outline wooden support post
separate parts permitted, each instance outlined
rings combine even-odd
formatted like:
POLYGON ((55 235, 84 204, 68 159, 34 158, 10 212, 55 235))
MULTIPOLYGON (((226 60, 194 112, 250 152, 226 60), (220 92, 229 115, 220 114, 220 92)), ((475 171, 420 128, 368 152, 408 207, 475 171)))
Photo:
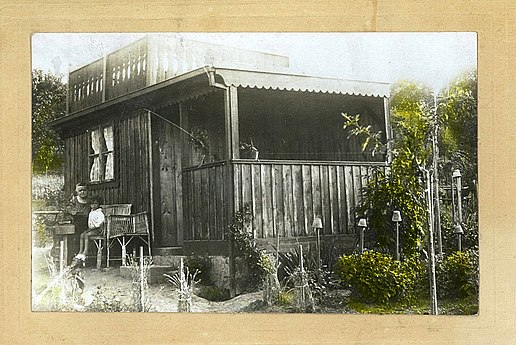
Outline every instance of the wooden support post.
POLYGON ((392 161, 391 142, 392 134, 392 130, 390 122, 390 108, 389 99, 388 97, 384 97, 384 111, 385 127, 385 131, 387 147, 387 162, 389 165, 392 161))
MULTIPOLYGON (((226 131, 226 175, 224 192, 225 190, 226 208, 226 221, 229 225, 234 216, 235 211, 233 177, 233 168, 231 164, 232 159, 239 158, 239 144, 238 121, 238 103, 237 88, 230 85, 224 92, 225 127, 226 131)), ((229 262, 230 284, 230 296, 233 297, 236 295, 235 277, 235 262, 233 244, 231 237, 228 242, 229 250, 229 262)))

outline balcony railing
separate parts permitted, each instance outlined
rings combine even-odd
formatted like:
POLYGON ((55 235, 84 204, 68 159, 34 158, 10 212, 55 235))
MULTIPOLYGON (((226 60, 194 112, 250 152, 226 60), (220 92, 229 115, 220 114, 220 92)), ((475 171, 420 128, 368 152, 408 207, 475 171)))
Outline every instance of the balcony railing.
POLYGON ((172 35, 147 36, 92 63, 70 72, 69 81, 68 114, 73 113, 160 82, 206 65, 234 66, 243 68, 276 70, 287 68, 289 64, 287 57, 258 52, 249 51, 213 44, 184 40, 172 35))

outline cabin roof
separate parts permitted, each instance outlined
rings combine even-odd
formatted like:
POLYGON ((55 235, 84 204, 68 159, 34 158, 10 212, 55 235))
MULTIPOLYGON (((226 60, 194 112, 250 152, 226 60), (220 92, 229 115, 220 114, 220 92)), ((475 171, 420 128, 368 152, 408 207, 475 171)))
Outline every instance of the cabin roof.
POLYGON ((214 67, 215 73, 222 77, 226 86, 247 87, 254 88, 293 91, 333 93, 377 97, 389 97, 390 84, 383 82, 376 82, 344 79, 324 77, 278 72, 256 71, 230 68, 214 67))

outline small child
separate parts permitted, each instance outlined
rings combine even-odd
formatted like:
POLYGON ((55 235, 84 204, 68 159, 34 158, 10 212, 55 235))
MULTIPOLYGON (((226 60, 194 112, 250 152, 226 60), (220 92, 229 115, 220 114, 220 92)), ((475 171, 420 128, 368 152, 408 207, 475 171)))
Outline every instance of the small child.
POLYGON ((90 204, 91 210, 88 216, 88 229, 80 235, 80 245, 79 254, 77 254, 76 258, 81 260, 85 260, 88 251, 89 239, 92 235, 93 236, 101 235, 103 231, 103 226, 105 219, 102 209, 100 207, 100 201, 99 197, 94 196, 90 198, 90 204))

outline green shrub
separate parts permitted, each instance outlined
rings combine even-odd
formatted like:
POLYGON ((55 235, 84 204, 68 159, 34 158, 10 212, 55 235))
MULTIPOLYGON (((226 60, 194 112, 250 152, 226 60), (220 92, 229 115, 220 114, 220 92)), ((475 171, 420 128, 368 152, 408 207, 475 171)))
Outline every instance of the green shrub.
POLYGON ((337 262, 335 271, 344 284, 348 284, 359 300, 369 303, 384 303, 396 301, 407 301, 411 300, 418 294, 419 290, 424 284, 426 273, 424 264, 417 256, 413 256, 402 262, 395 261, 388 255, 373 251, 367 251, 362 254, 357 254, 341 256, 337 262))
POLYGON ((468 251, 464 252, 456 252, 445 257, 438 265, 438 292, 442 298, 455 299, 464 299, 477 298, 478 294, 479 279, 478 270, 478 254, 473 251, 468 251))

